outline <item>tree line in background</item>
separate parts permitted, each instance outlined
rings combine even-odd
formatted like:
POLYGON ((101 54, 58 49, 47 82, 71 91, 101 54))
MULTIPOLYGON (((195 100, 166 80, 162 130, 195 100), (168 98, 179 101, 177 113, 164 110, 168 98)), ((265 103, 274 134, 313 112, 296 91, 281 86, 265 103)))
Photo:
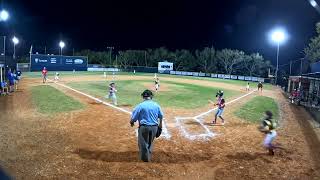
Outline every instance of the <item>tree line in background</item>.
POLYGON ((88 50, 84 50, 75 53, 75 55, 84 56, 88 56, 89 60, 89 64, 100 64, 106 66, 114 66, 126 69, 128 67, 134 66, 157 67, 159 61, 166 61, 174 63, 174 70, 179 71, 190 71, 210 73, 216 73, 244 75, 266 77, 268 73, 269 68, 273 68, 270 62, 265 60, 262 55, 258 53, 246 54, 242 51, 238 50, 228 49, 217 50, 212 47, 206 47, 201 50, 196 50, 192 52, 184 49, 181 50, 171 51, 161 46, 160 48, 143 50, 130 50, 120 51, 113 53, 110 51, 102 51, 100 52, 88 50))
POLYGON ((308 62, 312 63, 320 61, 320 23, 319 21, 316 25, 316 30, 317 34, 316 36, 311 38, 310 41, 310 42, 304 50, 305 58, 308 62))

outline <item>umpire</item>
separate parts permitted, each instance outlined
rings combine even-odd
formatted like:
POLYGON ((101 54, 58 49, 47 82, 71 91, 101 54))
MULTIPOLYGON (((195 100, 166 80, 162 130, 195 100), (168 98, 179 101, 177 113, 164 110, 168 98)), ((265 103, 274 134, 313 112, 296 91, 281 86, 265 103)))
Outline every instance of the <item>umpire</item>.
POLYGON ((151 155, 153 147, 153 140, 155 139, 158 129, 159 126, 160 130, 160 134, 161 132, 162 126, 163 112, 161 111, 161 107, 155 102, 152 99, 153 95, 151 91, 149 90, 145 90, 141 95, 144 100, 143 102, 136 106, 132 114, 130 123, 132 128, 134 126, 134 122, 139 121, 138 140, 139 152, 139 156, 142 161, 147 162, 151 161, 151 155))

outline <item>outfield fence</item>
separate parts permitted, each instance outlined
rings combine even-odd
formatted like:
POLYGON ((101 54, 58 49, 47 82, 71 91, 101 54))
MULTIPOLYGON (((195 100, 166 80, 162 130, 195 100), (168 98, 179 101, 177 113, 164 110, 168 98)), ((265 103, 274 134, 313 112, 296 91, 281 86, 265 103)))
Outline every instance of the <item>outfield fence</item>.
POLYGON ((233 75, 221 74, 206 73, 198 72, 194 72, 176 71, 170 71, 170 74, 173 75, 188 76, 203 77, 207 77, 223 79, 228 79, 239 80, 248 81, 261 82, 265 82, 265 78, 250 76, 233 75))

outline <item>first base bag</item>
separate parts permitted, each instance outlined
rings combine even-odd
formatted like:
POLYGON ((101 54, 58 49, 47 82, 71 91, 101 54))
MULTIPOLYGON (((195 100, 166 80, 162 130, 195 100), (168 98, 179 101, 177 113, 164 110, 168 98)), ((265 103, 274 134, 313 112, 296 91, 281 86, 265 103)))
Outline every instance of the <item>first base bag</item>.
POLYGON ((156 138, 160 137, 160 136, 162 132, 162 127, 161 129, 158 125, 157 133, 156 134, 156 138))

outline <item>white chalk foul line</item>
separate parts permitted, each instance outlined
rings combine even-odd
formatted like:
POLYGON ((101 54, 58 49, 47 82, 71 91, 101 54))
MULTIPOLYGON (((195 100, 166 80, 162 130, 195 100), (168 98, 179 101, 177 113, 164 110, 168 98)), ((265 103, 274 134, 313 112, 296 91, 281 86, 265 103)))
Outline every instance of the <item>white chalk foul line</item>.
MULTIPOLYGON (((101 103, 105 105, 113 108, 128 114, 130 115, 133 113, 125 109, 115 106, 114 105, 107 102, 101 100, 97 98, 82 92, 72 88, 66 85, 56 82, 53 81, 49 79, 47 80, 54 82, 56 84, 68 89, 85 96, 96 101, 101 103)), ((171 137, 171 136, 167 129, 166 124, 163 118, 162 131, 163 129, 161 136, 162 137, 166 139, 170 139, 171 137)), ((136 131, 137 133, 137 130, 136 131)))
MULTIPOLYGON (((204 125, 200 119, 200 117, 204 116, 217 109, 217 107, 215 108, 210 110, 206 112, 205 112, 193 117, 176 117, 176 122, 178 126, 179 128, 180 126, 180 132, 187 138, 191 140, 199 139, 203 139, 207 140, 207 139, 216 135, 218 134, 212 132, 206 125, 204 125), (185 128, 181 125, 180 120, 186 120, 188 119, 192 119, 199 123, 206 131, 206 133, 201 134, 193 135, 187 132, 185 128)), ((258 90, 255 90, 251 92, 237 98, 225 104, 230 104, 243 98, 253 93, 258 90)))
MULTIPOLYGON (((256 91, 258 90, 255 90, 251 92, 239 97, 228 102, 225 104, 227 105, 239 100, 255 92, 256 91)), ((193 117, 194 118, 199 118, 205 115, 210 113, 211 112, 216 110, 218 108, 216 107, 212 109, 206 112, 205 112, 193 117)))

